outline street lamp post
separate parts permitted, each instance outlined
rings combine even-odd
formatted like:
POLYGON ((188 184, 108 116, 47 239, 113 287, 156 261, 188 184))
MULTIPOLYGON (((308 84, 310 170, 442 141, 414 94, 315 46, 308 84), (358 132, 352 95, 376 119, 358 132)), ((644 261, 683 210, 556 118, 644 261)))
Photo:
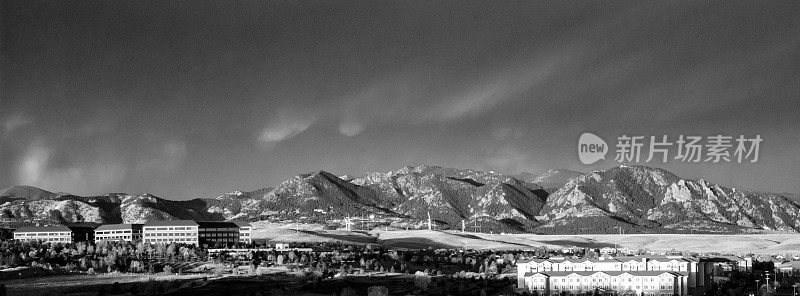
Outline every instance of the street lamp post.
POLYGON ((755 295, 758 296, 759 288, 759 284, 760 280, 759 279, 755 280, 756 282, 756 284, 755 295))
POLYGON ((766 284, 769 292, 769 277, 770 275, 768 270, 766 273, 766 284))
POLYGON ((796 296, 797 296, 797 288, 800 287, 800 283, 795 283, 793 286, 793 293, 794 291, 793 295, 796 296))

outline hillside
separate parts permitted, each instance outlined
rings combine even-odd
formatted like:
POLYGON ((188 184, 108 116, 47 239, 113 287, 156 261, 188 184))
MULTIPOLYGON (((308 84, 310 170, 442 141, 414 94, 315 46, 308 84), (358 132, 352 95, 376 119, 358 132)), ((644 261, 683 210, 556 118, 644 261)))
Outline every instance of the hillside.
POLYGON ((17 200, 38 200, 50 198, 53 198, 57 196, 55 193, 31 186, 15 185, 2 190, 0 190, 0 204, 8 201, 17 200))
POLYGON ((347 219, 362 228, 425 229, 429 212, 436 229, 460 229, 463 222, 468 229, 499 232, 528 232, 553 234, 600 233, 672 233, 695 232, 726 233, 762 231, 800 231, 800 204, 794 195, 741 191, 712 184, 706 181, 683 179, 667 171, 643 166, 623 166, 584 174, 566 170, 551 170, 544 174, 512 177, 498 173, 427 166, 416 166, 383 173, 373 172, 358 176, 339 176, 323 171, 298 175, 274 186, 247 192, 238 191, 213 198, 174 201, 147 194, 132 195, 123 193, 92 197, 53 194, 33 187, 14 186, 21 189, 5 190, 12 197, 0 204, 0 218, 7 223, 64 223, 82 221, 105 223, 135 223, 155 219, 240 220, 303 223, 313 223, 333 229, 343 228, 347 219))
POLYGON ((634 226, 665 230, 688 230, 718 232, 737 231, 747 229, 790 231, 800 230, 800 206, 798 202, 778 194, 741 191, 716 185, 703 180, 694 180, 682 179, 668 171, 641 166, 621 166, 611 169, 589 173, 572 180, 551 195, 541 214, 548 216, 545 227, 560 227, 576 223, 576 217, 580 217, 584 220, 611 220, 634 226))
POLYGON ((283 182, 274 188, 252 192, 237 192, 221 196, 212 201, 210 211, 222 214, 231 219, 295 219, 302 218, 309 222, 323 222, 351 217, 373 216, 382 221, 400 221, 413 224, 426 219, 429 212, 436 225, 447 228, 459 228, 462 222, 481 221, 488 227, 509 230, 522 230, 526 225, 531 226, 535 215, 544 204, 547 194, 539 186, 523 182, 501 174, 425 166, 407 167, 388 173, 371 173, 346 181, 332 174, 322 171, 311 174, 303 174, 283 182))
POLYGON ((565 169, 551 169, 546 172, 536 175, 528 173, 522 173, 516 176, 515 177, 523 181, 541 186, 549 193, 553 193, 565 185, 571 180, 585 174, 583 173, 565 169))

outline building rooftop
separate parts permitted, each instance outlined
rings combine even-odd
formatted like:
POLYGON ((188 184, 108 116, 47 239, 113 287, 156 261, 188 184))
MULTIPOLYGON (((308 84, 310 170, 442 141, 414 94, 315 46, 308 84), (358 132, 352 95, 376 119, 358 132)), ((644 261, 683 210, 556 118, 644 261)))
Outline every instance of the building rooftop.
POLYGON ((104 224, 95 229, 97 231, 111 230, 130 229, 142 229, 143 225, 144 224, 104 224))
POLYGON ((199 226, 197 225, 199 224, 194 221, 190 220, 161 220, 157 221, 148 221, 148 222, 143 225, 145 226, 199 226))
POLYGON ((669 274, 675 276, 684 276, 687 274, 673 271, 546 271, 544 272, 530 273, 526 273, 525 276, 531 276, 537 274, 541 274, 547 276, 567 276, 572 274, 576 274, 582 276, 591 276, 600 273, 605 274, 611 276, 619 276, 624 274, 628 274, 634 276, 659 276, 663 274, 669 274))
POLYGON ((65 226, 59 226, 29 226, 21 227, 15 230, 15 232, 60 232, 71 231, 71 229, 65 226))
POLYGON ((796 269, 800 269, 800 261, 789 261, 780 264, 775 268, 784 269, 789 269, 787 268, 796 269))
POLYGON ((737 256, 727 255, 718 255, 716 256, 707 256, 703 258, 710 261, 733 261, 735 262, 742 261, 746 260, 742 258, 737 256))
POLYGON ((197 225, 198 224, 200 228, 238 228, 239 226, 233 222, 223 221, 197 221, 197 225))
POLYGON ((242 227, 252 227, 252 226, 249 222, 243 221, 229 221, 235 223, 237 226, 242 227))

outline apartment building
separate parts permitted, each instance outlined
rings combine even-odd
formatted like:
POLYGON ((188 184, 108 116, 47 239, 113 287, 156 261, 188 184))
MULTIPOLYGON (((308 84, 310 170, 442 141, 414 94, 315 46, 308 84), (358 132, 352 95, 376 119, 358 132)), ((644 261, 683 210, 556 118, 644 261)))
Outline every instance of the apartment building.
MULTIPOLYGON (((709 262, 701 262, 698 258, 679 256, 634 256, 618 257, 604 256, 597 259, 576 259, 560 257, 554 257, 547 259, 523 260, 517 262, 518 282, 518 287, 529 287, 531 283, 528 278, 538 274, 537 278, 548 278, 561 279, 562 273, 569 273, 574 277, 589 280, 599 272, 609 276, 612 283, 619 280, 623 277, 627 277, 631 280, 651 280, 660 282, 662 277, 671 278, 680 282, 674 290, 680 295, 692 295, 704 291, 705 285, 713 269, 709 262)), ((636 289, 634 284, 632 291, 638 291, 638 296, 642 293, 657 295, 666 293, 672 295, 667 289, 646 289, 655 285, 637 285, 641 288, 636 289)), ((553 285, 547 285, 548 289, 553 285)))
POLYGON ((198 229, 199 224, 191 220, 167 220, 165 221, 149 221, 143 225, 143 239, 145 243, 158 244, 178 243, 199 245, 198 229))
POLYGON ((572 294, 578 294, 597 290, 602 293, 615 292, 621 295, 671 296, 676 295, 687 295, 688 290, 686 285, 687 275, 678 272, 666 271, 543 271, 545 272, 528 273, 524 275, 522 287, 529 291, 535 291, 542 295, 559 295, 564 292, 568 292, 572 294))
POLYGON ((95 242, 110 240, 114 241, 118 240, 125 241, 138 241, 142 239, 143 228, 143 224, 108 224, 99 226, 94 232, 95 242))

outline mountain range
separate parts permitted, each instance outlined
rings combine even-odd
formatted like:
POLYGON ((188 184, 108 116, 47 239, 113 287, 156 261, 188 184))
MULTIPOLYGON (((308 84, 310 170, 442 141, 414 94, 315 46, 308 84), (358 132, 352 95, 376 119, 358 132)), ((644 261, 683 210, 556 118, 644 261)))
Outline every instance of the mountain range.
POLYGON ((797 195, 742 191, 709 183, 703 180, 684 179, 662 169, 639 166, 622 166, 586 173, 564 170, 551 170, 539 175, 525 173, 512 176, 493 172, 426 166, 411 166, 388 172, 371 172, 358 177, 339 176, 323 171, 297 175, 275 186, 251 191, 236 191, 216 197, 176 201, 145 194, 112 193, 100 196, 78 196, 65 193, 55 193, 29 186, 13 186, 0 192, 0 221, 11 227, 34 224, 67 224, 75 222, 116 223, 141 223, 148 220, 167 219, 272 221, 302 223, 319 223, 331 228, 344 228, 346 223, 357 222, 367 228, 419 229, 427 227, 428 216, 436 229, 466 229, 489 232, 527 232, 551 234, 598 233, 670 233, 693 232, 728 233, 763 231, 800 232, 800 204, 797 195))

